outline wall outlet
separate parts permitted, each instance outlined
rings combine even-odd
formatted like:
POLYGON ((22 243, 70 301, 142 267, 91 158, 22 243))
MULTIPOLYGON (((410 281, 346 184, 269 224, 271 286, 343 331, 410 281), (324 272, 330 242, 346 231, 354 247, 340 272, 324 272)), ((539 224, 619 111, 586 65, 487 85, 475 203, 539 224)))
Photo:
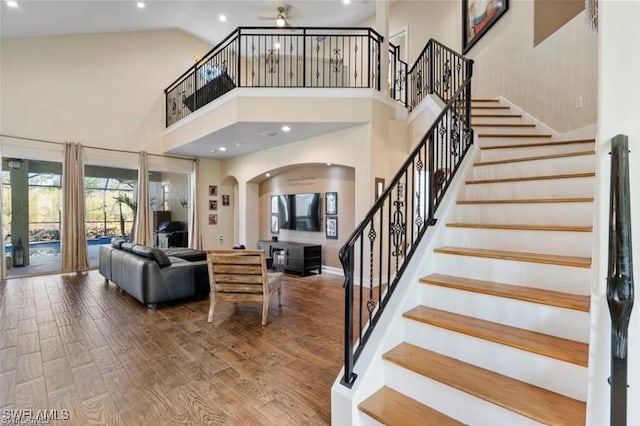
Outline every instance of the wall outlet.
POLYGON ((583 106, 583 96, 577 96, 576 99, 576 109, 581 109, 583 106))
POLYGON ((218 239, 220 240, 218 241, 223 241, 224 238, 223 235, 219 235, 218 239))

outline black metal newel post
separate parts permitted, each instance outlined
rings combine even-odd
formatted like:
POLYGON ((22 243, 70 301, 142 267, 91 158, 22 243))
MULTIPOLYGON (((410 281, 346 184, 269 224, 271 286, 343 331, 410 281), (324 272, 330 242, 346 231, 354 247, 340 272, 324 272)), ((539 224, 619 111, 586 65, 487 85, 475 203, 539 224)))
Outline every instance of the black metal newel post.
POLYGON ((470 143, 473 143, 473 130, 471 124, 471 112, 472 90, 472 83, 471 78, 473 74, 473 69, 474 61, 469 58, 466 62, 466 71, 464 79, 469 79, 465 101, 465 116, 467 129, 470 140, 470 143))
POLYGON ((611 426, 623 426, 627 424, 627 367, 628 329, 634 298, 632 255, 629 179, 628 138, 623 135, 617 135, 612 141, 611 188, 609 250, 609 256, 607 286, 607 298, 611 319, 611 373, 610 418, 611 426))
POLYGON ((345 275, 344 288, 345 286, 345 311, 344 344, 344 376, 340 383, 349 388, 352 387, 357 376, 353 371, 354 360, 353 349, 353 276, 354 258, 353 254, 354 248, 352 246, 340 253, 340 260, 342 264, 345 275))

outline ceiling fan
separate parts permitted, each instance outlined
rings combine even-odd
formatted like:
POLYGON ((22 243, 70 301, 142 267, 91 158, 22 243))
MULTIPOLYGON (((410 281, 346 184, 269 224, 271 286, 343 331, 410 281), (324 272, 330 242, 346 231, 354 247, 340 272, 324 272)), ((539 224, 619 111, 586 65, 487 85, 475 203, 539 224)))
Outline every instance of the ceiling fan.
POLYGON ((275 16, 258 16, 258 20, 270 20, 275 21, 276 26, 281 27, 291 27, 291 26, 288 20, 292 18, 291 14, 293 9, 291 5, 281 6, 277 7, 275 16))

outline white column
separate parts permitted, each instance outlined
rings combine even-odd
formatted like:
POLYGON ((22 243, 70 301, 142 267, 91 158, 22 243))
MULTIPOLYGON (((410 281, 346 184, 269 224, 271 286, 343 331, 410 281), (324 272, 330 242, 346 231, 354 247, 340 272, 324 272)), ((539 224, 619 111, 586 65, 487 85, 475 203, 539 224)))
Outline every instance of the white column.
POLYGON ((376 30, 384 39, 381 45, 380 62, 381 60, 380 69, 380 76, 381 92, 385 94, 389 94, 389 68, 388 64, 389 56, 389 5, 388 1, 378 0, 376 2, 376 30))
POLYGON ((259 185, 255 183, 240 182, 238 186, 238 221, 239 225, 238 234, 238 243, 243 244, 248 248, 255 248, 258 240, 259 219, 259 207, 258 203, 259 199, 259 185))

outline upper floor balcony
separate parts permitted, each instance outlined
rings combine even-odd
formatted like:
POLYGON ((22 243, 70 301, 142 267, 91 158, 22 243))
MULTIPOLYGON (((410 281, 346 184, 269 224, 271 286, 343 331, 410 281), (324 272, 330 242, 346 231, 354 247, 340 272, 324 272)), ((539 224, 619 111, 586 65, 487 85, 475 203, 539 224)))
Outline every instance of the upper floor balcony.
POLYGON ((382 87, 388 87, 390 97, 407 105, 407 94, 405 84, 407 72, 407 64, 399 59, 399 49, 391 44, 387 55, 382 55, 383 37, 371 28, 321 28, 239 27, 229 35, 165 89, 166 111, 166 127, 171 126, 235 88, 365 88, 380 91, 382 87), (381 84, 382 66, 388 67, 388 84, 381 84))

